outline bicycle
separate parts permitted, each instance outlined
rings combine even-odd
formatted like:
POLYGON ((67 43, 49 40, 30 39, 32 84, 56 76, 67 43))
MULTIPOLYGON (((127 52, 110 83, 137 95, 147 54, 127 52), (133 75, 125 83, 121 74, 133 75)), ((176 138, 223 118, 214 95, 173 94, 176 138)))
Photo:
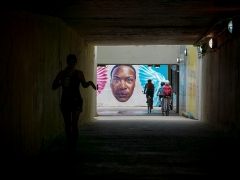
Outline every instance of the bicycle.
MULTIPOLYGON (((147 105, 148 113, 151 113, 152 108, 153 104, 153 100, 150 95, 149 95, 147 99, 147 103, 146 101, 147 105)), ((145 93, 146 95, 146 93, 142 91, 144 95, 145 93)))
POLYGON ((159 96, 160 105, 162 114, 162 116, 164 116, 164 98, 162 97, 165 97, 161 94, 157 96, 159 96))
MULTIPOLYGON (((166 116, 169 116, 170 107, 170 103, 169 98, 170 100, 171 96, 164 96, 164 100, 166 97, 167 100, 166 101, 165 110, 166 116)), ((162 107, 162 114, 164 117, 164 105, 162 107)), ((164 102, 162 103, 164 104, 164 102)))
POLYGON ((153 101, 151 97, 152 96, 148 96, 147 102, 148 106, 148 113, 151 113, 153 102, 153 101))

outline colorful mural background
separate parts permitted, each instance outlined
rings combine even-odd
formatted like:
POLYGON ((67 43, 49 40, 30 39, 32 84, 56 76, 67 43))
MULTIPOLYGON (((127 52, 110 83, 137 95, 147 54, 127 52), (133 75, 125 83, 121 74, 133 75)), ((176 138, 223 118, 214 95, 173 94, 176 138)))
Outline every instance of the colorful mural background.
POLYGON ((185 49, 186 47, 188 54, 187 56, 181 55, 180 56, 182 60, 182 61, 179 65, 179 70, 180 68, 179 75, 179 103, 179 109, 180 113, 192 118, 197 118, 196 110, 197 108, 197 62, 198 56, 196 47, 192 46, 187 46, 183 48, 185 49))
POLYGON ((107 76, 107 67, 97 67, 97 81, 98 87, 97 94, 100 94, 101 92, 104 88, 107 82, 108 77, 107 76))
POLYGON ((197 58, 196 47, 190 46, 188 46, 188 57, 187 79, 187 112, 186 110, 187 115, 192 116, 194 119, 196 115, 196 79, 197 71, 196 73, 197 62, 197 58))
POLYGON ((154 106, 158 106, 159 104, 159 100, 157 94, 158 90, 161 85, 161 82, 166 80, 167 78, 167 67, 166 65, 162 66, 160 66, 160 68, 151 67, 150 69, 147 65, 139 65, 139 74, 138 74, 141 85, 141 86, 143 89, 143 91, 148 79, 151 79, 153 84, 154 84, 155 89, 154 90, 154 96, 153 100, 154 102, 154 106))
POLYGON ((179 108, 181 113, 186 114, 186 80, 187 82, 186 77, 186 58, 185 60, 183 55, 181 58, 182 60, 183 58, 183 62, 180 64, 178 65, 180 66, 179 69, 180 69, 179 74, 179 108))
POLYGON ((110 84, 111 76, 110 78, 110 73, 114 65, 108 65, 105 67, 98 67, 97 70, 97 81, 99 88, 97 92, 97 106, 146 106, 146 98, 144 94, 143 93, 144 87, 147 82, 148 79, 152 79, 152 81, 155 86, 154 102, 154 106, 158 106, 159 104, 157 93, 158 88, 160 87, 160 83, 165 80, 169 78, 167 77, 168 71, 168 66, 166 65, 161 65, 160 68, 155 68, 154 66, 150 68, 146 65, 133 65, 136 71, 136 83, 134 91, 132 97, 126 102, 120 102, 116 100, 111 91, 110 84))

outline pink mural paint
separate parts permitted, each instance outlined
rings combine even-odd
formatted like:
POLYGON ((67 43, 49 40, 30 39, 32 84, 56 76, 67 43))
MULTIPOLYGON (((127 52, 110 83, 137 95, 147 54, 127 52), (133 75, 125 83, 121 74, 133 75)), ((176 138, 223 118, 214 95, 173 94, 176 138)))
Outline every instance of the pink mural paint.
POLYGON ((100 94, 101 92, 104 88, 107 82, 107 67, 97 67, 97 81, 98 87, 97 94, 100 94))

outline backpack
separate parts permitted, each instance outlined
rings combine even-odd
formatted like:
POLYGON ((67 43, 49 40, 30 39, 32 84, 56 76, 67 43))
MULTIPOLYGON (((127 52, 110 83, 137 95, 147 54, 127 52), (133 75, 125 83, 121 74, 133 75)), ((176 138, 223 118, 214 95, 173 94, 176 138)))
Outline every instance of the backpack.
POLYGON ((148 83, 147 85, 147 89, 151 91, 155 90, 154 89, 154 87, 152 83, 148 83))
POLYGON ((163 89, 163 93, 165 96, 170 95, 172 94, 172 90, 170 86, 169 85, 165 85, 163 89))

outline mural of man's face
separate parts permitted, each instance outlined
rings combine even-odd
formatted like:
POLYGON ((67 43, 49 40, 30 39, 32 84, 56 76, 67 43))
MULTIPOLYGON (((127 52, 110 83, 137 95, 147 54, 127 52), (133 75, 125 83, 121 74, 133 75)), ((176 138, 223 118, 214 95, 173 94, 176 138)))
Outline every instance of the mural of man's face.
POLYGON ((128 66, 122 65, 117 67, 113 70, 112 75, 110 82, 110 86, 113 94, 116 99, 121 102, 125 102, 129 100, 130 96, 131 97, 135 87, 135 83, 136 79, 134 70, 130 67, 128 66))

